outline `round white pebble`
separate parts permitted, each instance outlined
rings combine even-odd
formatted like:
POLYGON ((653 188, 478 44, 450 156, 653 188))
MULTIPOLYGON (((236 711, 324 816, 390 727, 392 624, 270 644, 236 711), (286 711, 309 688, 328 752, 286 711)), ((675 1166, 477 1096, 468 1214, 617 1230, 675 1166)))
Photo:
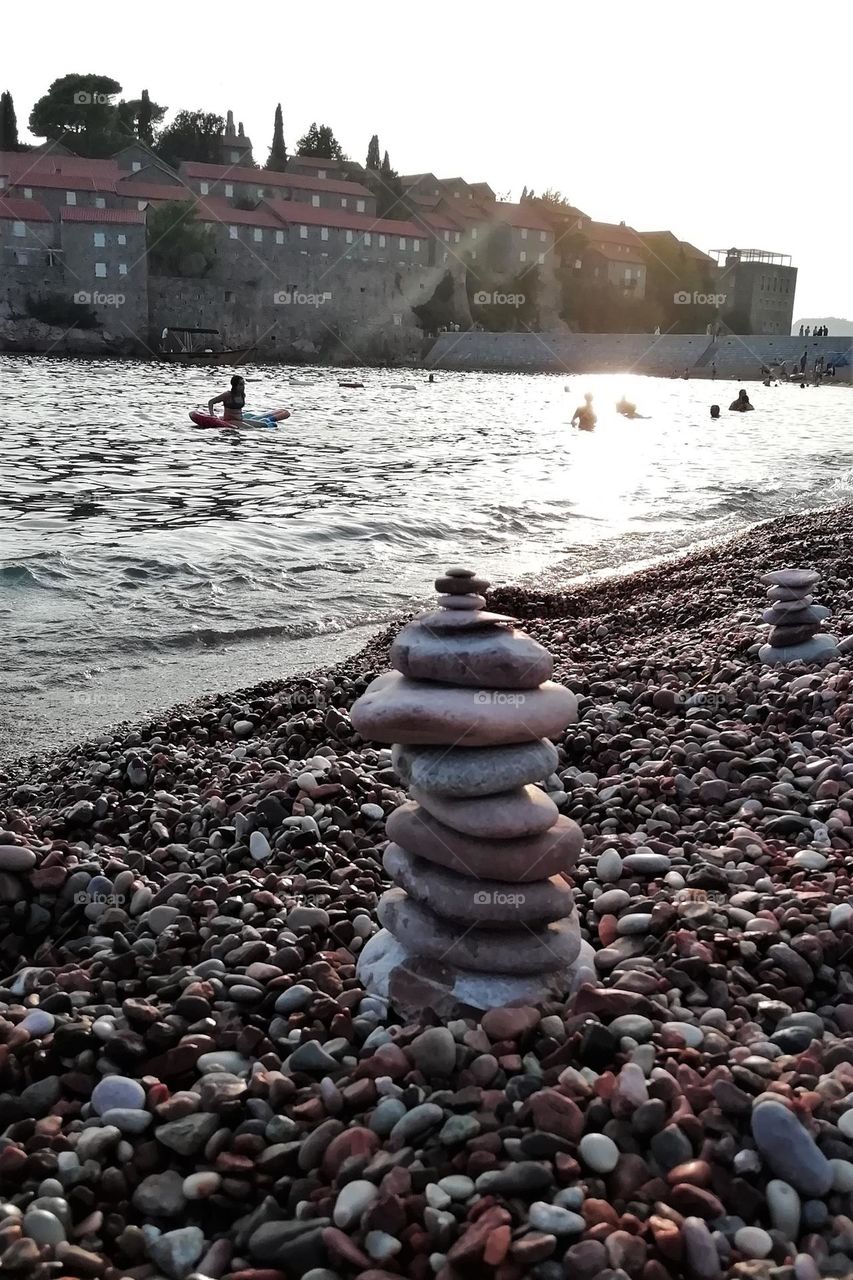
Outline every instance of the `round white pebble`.
POLYGON ((588 1167, 598 1173, 609 1173, 615 1168, 619 1160, 619 1150, 615 1143, 606 1135, 598 1133, 591 1133, 584 1136, 579 1143, 578 1152, 581 1158, 588 1167))
POLYGON ((773 1242, 769 1233, 760 1228, 745 1226, 736 1232, 734 1238, 735 1247, 748 1258, 757 1259, 763 1259, 769 1255, 773 1246, 773 1242))

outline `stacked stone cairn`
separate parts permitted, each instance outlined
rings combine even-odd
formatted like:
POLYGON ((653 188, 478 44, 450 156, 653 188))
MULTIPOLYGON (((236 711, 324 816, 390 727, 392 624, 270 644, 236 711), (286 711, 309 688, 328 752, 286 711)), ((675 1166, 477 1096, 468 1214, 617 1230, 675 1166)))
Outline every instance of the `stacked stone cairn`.
POLYGON ((769 606, 762 615, 762 622, 771 626, 767 641, 759 650, 759 660, 770 665, 800 661, 816 664, 827 661, 838 654, 838 644, 836 638, 820 630, 823 619, 829 616, 830 611, 825 607, 814 603, 812 591, 819 580, 819 573, 806 569, 783 569, 763 574, 761 581, 768 586, 769 606))
POLYGON ((548 778, 559 764, 551 739, 577 720, 577 700, 570 690, 550 680, 554 663, 547 649, 513 626, 513 618, 487 611, 484 593, 490 585, 469 570, 451 569, 436 581, 439 609, 421 615, 403 628, 390 649, 393 670, 377 677, 352 708, 352 724, 364 738, 393 744, 394 765, 411 798, 388 817, 384 866, 395 884, 380 900, 377 914, 383 927, 361 952, 358 973, 365 987, 404 1013, 431 1009, 442 1017, 518 1003, 529 1004, 565 995, 593 960, 588 944, 582 944, 570 883, 567 878, 582 848, 582 832, 535 783, 548 778))

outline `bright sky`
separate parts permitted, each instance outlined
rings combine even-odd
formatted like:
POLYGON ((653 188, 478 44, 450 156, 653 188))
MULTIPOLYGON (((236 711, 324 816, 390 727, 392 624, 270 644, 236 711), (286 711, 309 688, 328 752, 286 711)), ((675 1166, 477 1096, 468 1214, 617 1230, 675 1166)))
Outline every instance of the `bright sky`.
POLYGON ((316 4, 147 1, 141 8, 110 8, 101 0, 41 0, 36 26, 27 6, 11 5, 3 18, 6 50, 0 86, 13 92, 22 138, 32 104, 56 77, 73 72, 111 74, 132 98, 144 87, 173 113, 181 108, 233 112, 253 141, 256 159, 263 164, 271 140, 275 105, 281 99, 288 150, 313 120, 331 125, 347 154, 363 162, 372 132, 401 173, 422 171, 488 181, 499 196, 554 187, 595 219, 627 222, 640 231, 668 229, 706 250, 734 245, 789 253, 799 270, 795 316, 853 316, 853 270, 849 256, 849 88, 853 9, 848 0, 825 0, 813 9, 790 0, 718 0, 713 6, 674 0, 611 0, 598 6, 543 0, 510 5, 504 0, 437 0, 412 8, 323 0, 316 4))

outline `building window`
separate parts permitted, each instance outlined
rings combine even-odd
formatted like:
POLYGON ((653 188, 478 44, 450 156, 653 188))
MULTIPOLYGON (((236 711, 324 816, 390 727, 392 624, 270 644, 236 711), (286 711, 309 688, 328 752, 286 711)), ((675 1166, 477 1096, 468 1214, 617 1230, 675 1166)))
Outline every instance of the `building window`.
POLYGON ((255 228, 253 233, 253 237, 255 242, 263 242, 263 230, 260 228, 255 228))
POLYGON ((132 172, 137 172, 141 170, 142 166, 141 161, 133 161, 131 169, 132 172))
POLYGON ((321 241, 328 241, 329 235, 329 229, 326 227, 321 227, 321 241))
POLYGON ((300 238, 304 239, 308 238, 308 227, 305 225, 300 225, 300 238))
POLYGON ((547 239, 547 232, 543 231, 540 231, 540 242, 545 243, 547 239))
POLYGON ((476 240, 478 237, 478 230, 475 226, 471 230, 471 236, 472 240, 476 240))
POLYGON ((96 262, 94 265, 94 273, 96 278, 105 278, 107 275, 107 267, 105 263, 101 262, 96 262))
POLYGON ((527 256, 526 251, 522 250, 520 252, 519 259, 521 263, 526 262, 527 256))
POLYGON ((318 169, 318 177, 321 179, 326 179, 327 175, 327 169, 318 169))
POLYGON ((543 266, 545 263, 545 254, 541 252, 538 256, 538 265, 543 266))
POLYGON ((406 237, 399 237, 399 247, 402 251, 406 249, 406 237))
POLYGON ((257 195, 259 200, 264 199, 265 195, 265 189, 260 187, 257 190, 257 195))
POLYGON ((229 226, 229 239, 238 239, 239 237, 238 226, 229 226))
POLYGON ((117 237, 117 244, 121 246, 126 246, 127 242, 126 234, 121 233, 117 237))
POLYGON ((460 237, 460 232, 455 232, 454 235, 454 240, 455 244, 460 242, 461 235, 460 237))
POLYGON ((75 206, 77 202, 76 199, 76 193, 72 191, 66 191, 66 204, 69 206, 75 206))
POLYGON ((368 247, 372 245, 372 238, 370 232, 365 232, 363 239, 363 244, 368 247))
POLYGON ((384 234, 379 234, 379 248, 386 248, 386 238, 384 234))
POLYGON ((413 240, 413 249, 416 253, 420 251, 420 242, 417 238, 413 240))
POLYGON ((278 229, 275 234, 275 243, 279 245, 284 244, 284 232, 278 229))
POLYGON ((119 276, 126 276, 128 271, 127 265, 123 263, 119 263, 119 276))
POLYGON ((313 207, 320 207, 320 199, 319 195, 314 194, 316 195, 312 195, 311 202, 313 207))
POLYGON ((454 191, 454 198, 461 198, 461 193, 458 191, 454 191))
POLYGON ((353 234, 352 230, 346 230, 346 244, 353 244, 353 234))
POLYGON ((209 195, 209 184, 206 182, 200 182, 200 193, 203 195, 209 195))
POLYGON ((365 200, 357 200, 356 204, 356 208, 357 212, 361 213, 365 212, 365 200))
POLYGON ((471 259, 475 261, 477 258, 477 252, 472 250, 470 255, 471 259))
POLYGON ((241 157, 239 151, 230 151, 230 161, 235 164, 240 162, 241 157))
POLYGON ((527 240, 528 236, 527 228, 521 228, 521 240, 527 240))
POLYGON ((347 208, 347 199, 345 198, 341 198, 341 207, 343 208, 347 208))
POLYGON ((29 263, 29 257, 28 253, 20 251, 16 251, 16 260, 18 265, 27 266, 29 263))
POLYGON ((137 211, 144 211, 146 208, 146 201, 142 200, 137 200, 137 211))
POLYGON ((19 221, 15 221, 13 224, 13 235, 17 237, 26 237, 26 223, 19 221))
POLYGON ((105 198, 100 196, 94 196, 94 207, 102 209, 106 207, 105 198))
POLYGON ((24 198, 28 199, 32 199, 32 188, 26 187, 28 188, 24 188, 24 198))
POLYGON ((94 232, 94 247, 105 247, 106 243, 104 232, 94 232))
POLYGON ((444 230, 443 235, 444 240, 445 242, 449 242, 450 237, 450 233, 448 230, 444 230))

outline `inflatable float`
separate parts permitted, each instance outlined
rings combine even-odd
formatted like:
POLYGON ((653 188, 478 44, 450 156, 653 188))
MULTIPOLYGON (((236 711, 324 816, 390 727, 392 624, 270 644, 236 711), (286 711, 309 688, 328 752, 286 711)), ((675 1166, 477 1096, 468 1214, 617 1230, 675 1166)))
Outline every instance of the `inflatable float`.
POLYGON ((232 429, 239 429, 244 425, 271 428, 276 427, 277 423, 291 417, 290 409, 278 409, 259 414, 243 414, 242 420, 237 422, 227 421, 222 417, 199 411, 190 411, 189 416, 192 422, 197 426, 207 428, 232 429))
POLYGON ((363 388, 364 384, 361 382, 339 382, 339 387, 351 389, 356 389, 363 388))

